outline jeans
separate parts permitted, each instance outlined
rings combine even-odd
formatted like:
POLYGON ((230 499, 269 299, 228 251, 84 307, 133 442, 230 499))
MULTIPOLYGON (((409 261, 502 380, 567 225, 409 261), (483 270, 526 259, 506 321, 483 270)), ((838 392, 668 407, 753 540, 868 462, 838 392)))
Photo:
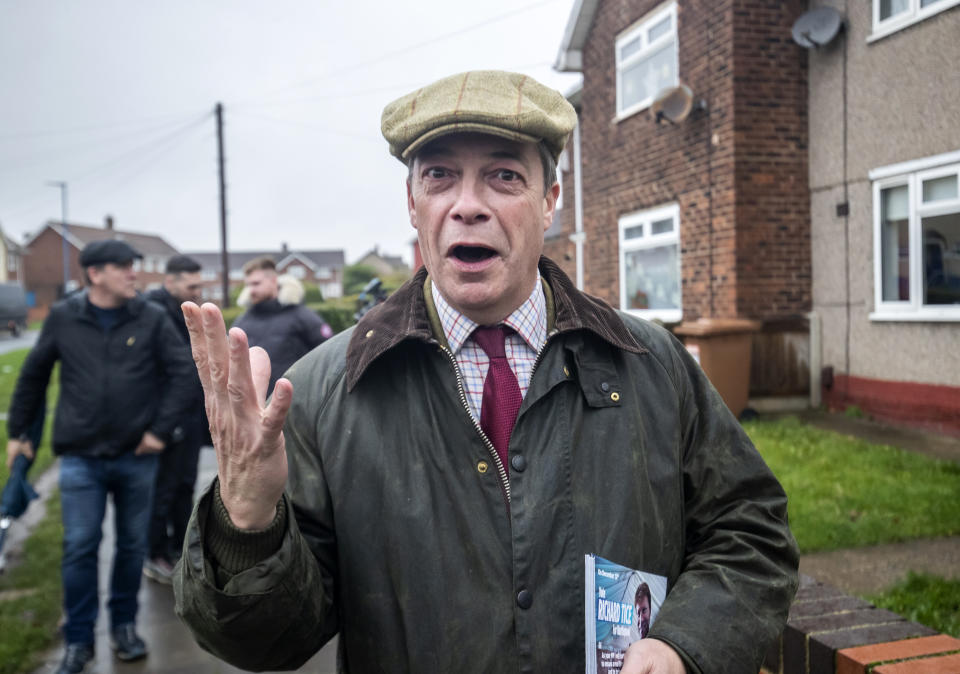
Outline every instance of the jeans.
POLYGON ((131 451, 115 458, 88 457, 68 455, 62 457, 59 480, 64 531, 62 569, 66 622, 63 628, 66 643, 94 643, 94 630, 99 606, 98 583, 98 555, 108 493, 113 496, 116 538, 108 606, 112 628, 135 621, 143 561, 147 551, 148 528, 158 455, 135 456, 131 451))

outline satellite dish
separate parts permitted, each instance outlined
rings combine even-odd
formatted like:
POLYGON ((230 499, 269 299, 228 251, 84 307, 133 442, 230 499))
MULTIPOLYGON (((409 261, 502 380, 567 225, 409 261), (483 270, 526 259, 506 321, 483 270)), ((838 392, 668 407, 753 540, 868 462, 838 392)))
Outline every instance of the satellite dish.
POLYGON ((843 26, 843 17, 837 10, 831 7, 823 6, 812 9, 800 16, 792 26, 792 36, 794 41, 801 46, 808 49, 821 47, 826 45, 834 39, 843 26))
POLYGON ((651 105, 651 112, 658 124, 664 119, 673 124, 681 122, 687 118, 694 109, 705 110, 706 104, 705 100, 694 101, 694 95, 690 87, 684 84, 661 90, 651 105))

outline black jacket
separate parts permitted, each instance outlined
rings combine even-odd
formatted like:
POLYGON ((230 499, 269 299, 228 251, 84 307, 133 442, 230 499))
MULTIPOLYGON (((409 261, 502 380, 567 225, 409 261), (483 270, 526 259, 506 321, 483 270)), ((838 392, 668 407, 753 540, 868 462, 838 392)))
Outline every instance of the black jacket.
MULTIPOLYGON (((181 338, 185 354, 192 363, 192 357, 189 334, 181 307, 182 302, 162 287, 145 293, 145 298, 164 308, 181 338)), ((178 428, 191 424, 198 426, 202 444, 212 444, 209 435, 208 424, 205 411, 202 386, 195 367, 191 367, 191 371, 189 377, 191 392, 190 404, 183 419, 178 428)), ((174 432, 174 441, 178 441, 179 437, 183 436, 188 438, 197 436, 185 427, 174 432)))
POLYGON ((124 305, 118 323, 105 333, 93 314, 85 290, 54 304, 35 345, 23 364, 8 414, 8 435, 14 439, 24 433, 38 408, 45 403, 45 395, 53 365, 60 360, 60 390, 53 435, 53 447, 56 454, 112 457, 134 450, 147 430, 169 442, 179 419, 191 402, 191 379, 196 377, 194 365, 172 323, 163 309, 139 296, 124 305))
POLYGON ((243 329, 247 336, 250 346, 259 346, 265 349, 271 360, 271 374, 268 391, 272 391, 275 383, 294 363, 311 350, 326 340, 332 333, 329 327, 315 312, 300 304, 284 304, 275 298, 253 305, 234 322, 233 326, 243 329))

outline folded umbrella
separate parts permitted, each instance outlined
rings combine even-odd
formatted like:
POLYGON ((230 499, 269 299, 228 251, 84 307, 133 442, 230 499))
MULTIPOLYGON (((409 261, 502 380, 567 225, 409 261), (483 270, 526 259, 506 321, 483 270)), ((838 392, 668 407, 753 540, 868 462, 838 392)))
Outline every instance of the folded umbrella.
MULTIPOLYGON (((27 480, 27 473, 34 460, 21 453, 15 459, 8 479, 0 496, 0 573, 4 569, 6 560, 3 551, 7 532, 13 520, 21 516, 27 508, 30 502, 39 496, 27 480)), ((38 448, 43 429, 44 413, 40 412, 28 432, 34 448, 38 448)))

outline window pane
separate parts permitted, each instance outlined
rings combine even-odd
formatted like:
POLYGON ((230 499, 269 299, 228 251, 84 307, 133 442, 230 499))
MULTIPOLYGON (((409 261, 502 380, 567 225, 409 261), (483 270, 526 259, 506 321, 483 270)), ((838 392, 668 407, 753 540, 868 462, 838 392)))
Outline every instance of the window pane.
POLYGON ((908 198, 908 186, 900 186, 881 191, 881 257, 882 301, 909 301, 909 239, 908 230, 909 222, 907 210, 908 198))
POLYGON ((648 43, 653 43, 659 38, 667 34, 671 31, 672 23, 672 17, 668 15, 668 16, 650 28, 648 34, 648 43))
POLYGON ((651 225, 651 233, 654 235, 673 231, 674 227, 674 222, 673 218, 661 219, 663 220, 654 221, 651 225))
POLYGON ((880 21, 884 20, 901 13, 906 12, 909 8, 909 0, 880 0, 880 21))
POLYGON ((622 81, 623 88, 621 101, 623 110, 636 104, 653 97, 662 89, 676 84, 675 62, 676 41, 672 41, 665 46, 644 59, 623 70, 622 81))
POLYGON ((641 224, 639 225, 632 226, 624 229, 624 239, 626 240, 642 238, 644 226, 641 224))
POLYGON ((626 305, 628 309, 680 309, 680 287, 677 243, 663 246, 624 253, 627 297, 626 305))
POLYGON ((940 0, 921 0, 921 8, 924 8, 931 5, 936 4, 936 3, 942 1, 940 0))
POLYGON ((931 305, 960 305, 960 214, 955 213, 941 216, 924 218, 921 223, 923 242, 924 294, 924 303, 931 305))
POLYGON ((637 36, 637 37, 624 44, 620 48, 620 59, 621 61, 625 60, 640 50, 642 45, 641 36, 637 36))
POLYGON ((941 200, 957 199, 958 195, 958 181, 955 175, 923 181, 923 201, 926 203, 941 200))

